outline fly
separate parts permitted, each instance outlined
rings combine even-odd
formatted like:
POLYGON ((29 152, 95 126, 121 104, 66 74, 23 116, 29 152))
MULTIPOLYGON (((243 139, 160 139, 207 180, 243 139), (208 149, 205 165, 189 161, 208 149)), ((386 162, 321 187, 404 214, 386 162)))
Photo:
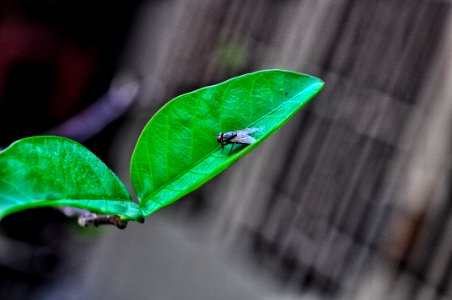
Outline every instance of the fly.
POLYGON ((235 144, 243 144, 248 145, 253 143, 257 140, 256 139, 250 135, 260 130, 257 128, 246 128, 244 129, 222 133, 221 131, 217 137, 217 142, 221 144, 222 150, 223 150, 226 145, 231 144, 232 144, 230 151, 228 155, 230 155, 232 151, 235 144))

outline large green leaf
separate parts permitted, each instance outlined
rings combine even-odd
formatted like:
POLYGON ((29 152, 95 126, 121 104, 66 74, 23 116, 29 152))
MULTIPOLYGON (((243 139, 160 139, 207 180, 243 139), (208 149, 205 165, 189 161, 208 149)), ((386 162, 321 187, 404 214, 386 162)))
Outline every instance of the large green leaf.
POLYGON ((0 153, 0 218, 12 213, 25 209, 46 206, 71 206, 105 214, 117 215, 126 220, 130 219, 140 221, 142 216, 139 206, 131 200, 129 193, 122 183, 111 170, 90 151, 75 141, 59 137, 33 137, 20 140, 14 143, 0 153))
POLYGON ((168 205, 200 186, 221 172, 234 162, 249 152, 278 129, 305 104, 322 89, 324 84, 320 79, 299 73, 279 70, 268 70, 240 76, 216 85, 179 96, 166 104, 147 124, 138 141, 131 162, 131 179, 145 216, 164 206, 168 205), (216 140, 217 133, 241 129, 255 127, 260 129, 254 136, 258 141, 248 146, 236 146, 232 154, 228 156, 229 148, 222 151, 216 140))

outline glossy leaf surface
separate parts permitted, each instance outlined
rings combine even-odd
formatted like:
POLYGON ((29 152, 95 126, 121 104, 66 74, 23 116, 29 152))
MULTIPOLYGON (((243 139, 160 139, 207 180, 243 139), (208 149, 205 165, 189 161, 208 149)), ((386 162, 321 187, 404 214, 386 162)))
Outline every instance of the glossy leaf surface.
POLYGON ((179 96, 166 104, 147 124, 140 137, 133 155, 131 165, 131 178, 145 216, 164 206, 168 205, 197 188, 221 172, 234 162, 252 150, 284 124, 304 105, 321 90, 324 84, 320 79, 299 73, 279 70, 267 70, 236 77, 222 83, 179 96), (252 135, 258 140, 253 144, 236 146, 230 156, 228 145, 223 152, 215 139, 219 132, 226 132, 255 126, 260 130, 252 135))
POLYGON ((37 136, 20 140, 14 143, 0 153, 0 218, 14 212, 29 208, 48 206, 71 206, 105 214, 117 215, 126 220, 141 220, 142 216, 139 206, 133 202, 126 188, 113 172, 98 158, 90 151, 75 141, 59 137, 41 137, 37 136))

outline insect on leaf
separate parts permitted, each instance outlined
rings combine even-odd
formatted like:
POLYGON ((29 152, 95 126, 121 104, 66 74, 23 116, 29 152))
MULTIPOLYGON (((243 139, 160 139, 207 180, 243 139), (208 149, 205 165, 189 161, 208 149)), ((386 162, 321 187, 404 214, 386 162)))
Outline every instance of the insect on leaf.
POLYGON ((267 70, 240 76, 216 85, 200 89, 177 97, 169 102, 153 116, 144 129, 137 143, 131 162, 131 179, 145 216, 177 200, 214 177, 240 158, 251 151, 289 120, 293 115, 321 90, 324 84, 320 79, 303 74, 280 70, 267 70), (259 128, 252 136, 254 144, 236 146, 229 156, 227 151, 222 152, 216 136, 221 132, 228 132, 247 128, 259 128))

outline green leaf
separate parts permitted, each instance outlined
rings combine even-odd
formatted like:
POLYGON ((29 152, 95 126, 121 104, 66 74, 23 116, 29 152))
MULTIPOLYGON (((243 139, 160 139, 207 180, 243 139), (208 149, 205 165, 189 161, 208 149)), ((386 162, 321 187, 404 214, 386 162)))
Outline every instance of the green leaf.
POLYGON ((139 206, 131 200, 130 195, 124 185, 106 165, 90 151, 75 141, 60 137, 43 137, 39 136, 18 140, 0 153, 0 218, 12 213, 25 209, 46 206, 71 206, 105 214, 118 215, 125 220, 141 220, 142 216, 139 206))
POLYGON ((321 90, 324 84, 320 79, 299 73, 279 70, 267 70, 240 76, 210 87, 203 88, 180 96, 167 103, 161 110, 156 113, 143 130, 134 151, 131 163, 131 178, 145 217, 164 206, 168 205, 197 188, 224 170, 234 162, 255 148, 285 123, 304 105, 321 90), (253 135, 258 141, 248 146, 236 146, 230 156, 228 146, 223 152, 216 140, 217 133, 236 130, 254 127, 261 129, 253 135))

